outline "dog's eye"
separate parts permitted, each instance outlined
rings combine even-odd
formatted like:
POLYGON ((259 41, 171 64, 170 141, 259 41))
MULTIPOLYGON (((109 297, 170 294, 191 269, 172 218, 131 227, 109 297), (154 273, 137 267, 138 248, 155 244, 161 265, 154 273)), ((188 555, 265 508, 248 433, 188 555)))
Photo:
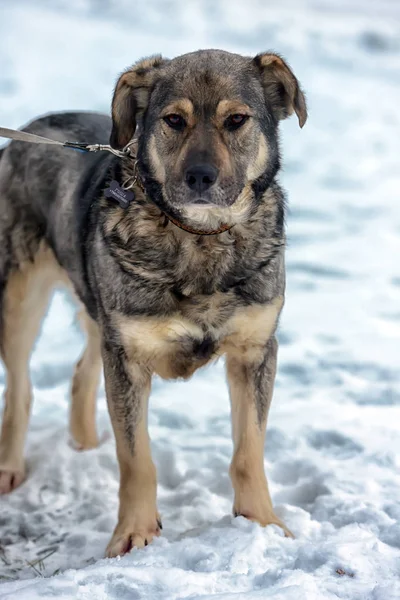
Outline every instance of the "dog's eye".
POLYGON ((171 115, 167 115, 163 118, 169 127, 170 127, 176 130, 180 131, 184 129, 186 125, 184 118, 177 114, 169 114, 171 115))
POLYGON ((249 116, 245 114, 235 114, 231 115, 226 119, 224 123, 224 127, 230 131, 231 131, 235 130, 239 128, 248 120, 249 116))

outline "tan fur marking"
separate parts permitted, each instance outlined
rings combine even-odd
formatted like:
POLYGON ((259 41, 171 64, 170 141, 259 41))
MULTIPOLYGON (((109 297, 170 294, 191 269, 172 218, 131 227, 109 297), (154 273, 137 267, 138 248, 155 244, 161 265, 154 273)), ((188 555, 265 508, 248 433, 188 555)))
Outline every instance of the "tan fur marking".
POLYGON ((264 136, 261 133, 259 140, 259 144, 257 156, 254 162, 252 161, 248 166, 246 174, 248 181, 253 181, 257 179, 265 170, 268 162, 269 156, 269 152, 267 142, 264 136))
POLYGON ((166 175, 165 168, 163 162, 158 154, 154 135, 152 135, 149 141, 149 145, 148 146, 149 150, 148 152, 153 174, 159 184, 164 184, 166 180, 166 175))
POLYGON ((212 145, 214 148, 214 153, 216 164, 220 172, 220 176, 223 180, 232 178, 234 175, 234 170, 233 166, 232 157, 226 145, 222 141, 220 134, 214 133, 212 141, 212 145))
POLYGON ((132 358, 141 364, 146 366, 164 379, 173 379, 178 377, 187 378, 191 376, 197 368, 203 365, 208 361, 194 361, 191 356, 186 356, 179 345, 182 338, 189 337, 200 340, 204 337, 200 327, 185 319, 177 316, 166 319, 148 318, 118 318, 118 325, 124 345, 132 358))
POLYGON ((133 344, 140 351, 143 356, 147 354, 149 358, 158 356, 168 351, 172 342, 179 341, 179 338, 189 335, 198 339, 202 339, 202 331, 200 327, 183 318, 175 317, 164 319, 153 318, 151 317, 133 318, 119 317, 118 319, 120 332, 125 343, 129 346, 133 344))
POLYGON ((283 304, 283 297, 277 297, 269 305, 252 305, 246 308, 238 309, 229 321, 227 326, 232 333, 228 334, 221 344, 220 351, 224 353, 226 352, 232 355, 237 355, 248 360, 256 360, 259 355, 263 353, 265 344, 273 334, 277 324, 277 320, 283 304))
POLYGON ((282 69, 286 68, 286 66, 282 59, 277 55, 271 54, 263 54, 261 58, 261 63, 263 67, 268 66, 275 65, 279 68, 283 68, 282 69))
MULTIPOLYGON (((203 341, 205 335, 201 327, 191 320, 177 314, 173 317, 164 319, 149 317, 130 318, 119 316, 116 321, 124 345, 132 359, 167 379, 178 377, 190 377, 194 371, 210 360, 197 360, 187 349, 187 355, 183 354, 182 342, 186 339, 203 341)), ((224 323, 210 327, 209 322, 217 318, 219 298, 217 294, 214 302, 199 312, 196 320, 202 319, 217 342, 216 352, 211 359, 226 353, 239 356, 248 360, 257 360, 263 352, 266 343, 274 332, 283 301, 280 296, 268 305, 256 305, 236 310, 233 316, 224 323)), ((195 320, 195 312, 191 311, 195 320)))
MULTIPOLYGON (((170 114, 178 114, 187 120, 187 124, 191 127, 195 124, 194 112, 194 108, 193 104, 188 98, 182 98, 173 102, 163 109, 160 117, 164 117, 170 114)), ((168 125, 165 126, 168 127, 168 125)))
POLYGON ((239 101, 233 100, 221 100, 218 104, 216 111, 216 123, 221 124, 229 115, 236 114, 241 114, 252 115, 252 112, 249 106, 239 101))

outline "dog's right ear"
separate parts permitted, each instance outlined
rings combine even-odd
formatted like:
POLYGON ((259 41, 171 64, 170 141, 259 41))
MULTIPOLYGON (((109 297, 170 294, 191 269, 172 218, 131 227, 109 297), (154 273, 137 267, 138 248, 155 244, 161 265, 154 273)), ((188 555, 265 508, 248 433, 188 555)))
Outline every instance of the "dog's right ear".
POLYGON ((151 89, 158 75, 161 66, 169 62, 158 55, 141 60, 124 72, 118 80, 115 89, 112 102, 112 130, 110 138, 110 144, 113 148, 120 149, 124 148, 133 137, 136 127, 136 121, 138 116, 143 113, 147 105, 151 89))

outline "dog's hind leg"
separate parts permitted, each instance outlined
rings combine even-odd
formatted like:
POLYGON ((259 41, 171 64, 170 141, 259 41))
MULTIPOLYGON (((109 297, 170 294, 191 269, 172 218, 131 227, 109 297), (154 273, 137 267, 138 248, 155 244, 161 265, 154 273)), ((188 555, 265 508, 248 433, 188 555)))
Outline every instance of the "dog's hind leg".
POLYGON ((5 394, 5 403, 0 440, 0 494, 10 492, 22 482, 25 476, 24 446, 31 406, 31 386, 29 374, 29 361, 33 346, 40 329, 41 323, 46 311, 54 282, 54 270, 49 269, 49 264, 55 265, 53 256, 49 248, 40 248, 33 261, 26 261, 16 270, 12 270, 5 281, 2 302, 1 354, 6 369, 7 383, 5 394))
POLYGON ((101 346, 101 340, 98 327, 95 321, 90 318, 85 309, 82 309, 80 316, 81 323, 87 335, 87 345, 79 361, 76 366, 72 387, 72 400, 70 418, 70 431, 74 444, 78 450, 83 450, 93 448, 98 445, 98 440, 95 420, 96 398, 98 385, 102 367, 101 346))

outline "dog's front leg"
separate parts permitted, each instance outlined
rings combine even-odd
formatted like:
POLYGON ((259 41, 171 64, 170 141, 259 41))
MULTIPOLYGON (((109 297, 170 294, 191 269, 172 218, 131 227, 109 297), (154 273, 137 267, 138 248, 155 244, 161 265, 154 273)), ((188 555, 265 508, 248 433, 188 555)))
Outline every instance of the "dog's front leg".
POLYGON ((107 399, 116 441, 117 454, 120 468, 120 486, 118 523, 107 549, 107 556, 112 557, 129 552, 132 547, 142 547, 150 543, 154 536, 159 535, 161 525, 156 505, 156 470, 151 457, 150 442, 147 427, 148 398, 150 393, 151 375, 149 371, 130 361, 122 349, 104 344, 102 351, 103 357, 107 399))
POLYGON ((272 397, 276 368, 277 346, 276 338, 272 337, 266 346, 264 353, 256 359, 257 353, 227 355, 227 372, 230 391, 232 418, 232 429, 234 445, 234 453, 230 469, 230 474, 235 494, 233 511, 236 516, 241 515, 262 525, 276 524, 283 528, 287 536, 293 536, 274 512, 264 468, 264 446, 267 417, 272 397))

